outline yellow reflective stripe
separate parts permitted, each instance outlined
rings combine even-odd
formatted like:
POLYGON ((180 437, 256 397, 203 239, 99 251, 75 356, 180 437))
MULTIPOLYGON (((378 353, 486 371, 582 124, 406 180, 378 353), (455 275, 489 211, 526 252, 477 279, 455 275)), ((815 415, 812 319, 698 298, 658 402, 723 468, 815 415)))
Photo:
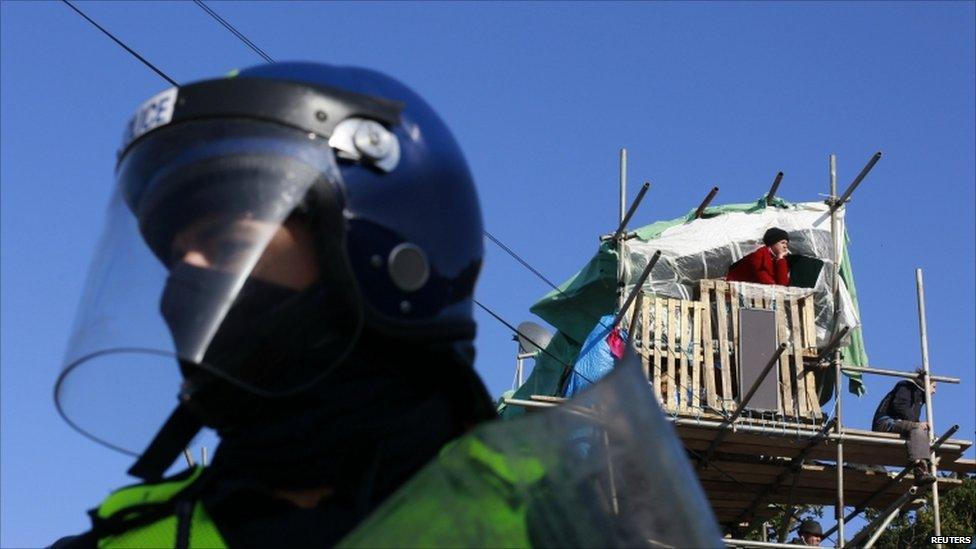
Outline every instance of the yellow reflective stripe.
POLYGON ((155 484, 143 484, 126 487, 118 490, 110 495, 101 505, 98 509, 97 514, 100 518, 107 518, 124 509, 138 505, 150 503, 161 503, 167 501, 197 479, 203 471, 202 467, 194 467, 186 478, 175 480, 168 480, 155 484))
MULTIPOLYGON (((98 547, 104 549, 131 548, 155 548, 174 547, 176 543, 176 535, 178 523, 175 515, 170 515, 157 521, 114 536, 109 536, 99 540, 98 547)), ((191 518, 189 548, 194 549, 205 548, 222 549, 228 547, 201 503, 197 501, 191 518)))

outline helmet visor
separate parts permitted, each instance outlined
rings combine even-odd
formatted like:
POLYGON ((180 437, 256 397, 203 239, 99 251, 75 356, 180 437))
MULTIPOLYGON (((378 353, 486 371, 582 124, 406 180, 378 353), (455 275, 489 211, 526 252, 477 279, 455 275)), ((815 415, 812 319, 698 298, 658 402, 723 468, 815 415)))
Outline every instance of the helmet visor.
POLYGON ((130 453, 139 453, 175 404, 182 380, 205 372, 257 395, 273 397, 295 393, 315 383, 343 358, 356 341, 364 318, 344 254, 340 174, 332 151, 323 140, 289 128, 262 122, 225 119, 184 122, 149 133, 129 148, 117 167, 117 186, 109 207, 107 223, 93 261, 55 393, 58 408, 71 425, 102 443, 130 453))

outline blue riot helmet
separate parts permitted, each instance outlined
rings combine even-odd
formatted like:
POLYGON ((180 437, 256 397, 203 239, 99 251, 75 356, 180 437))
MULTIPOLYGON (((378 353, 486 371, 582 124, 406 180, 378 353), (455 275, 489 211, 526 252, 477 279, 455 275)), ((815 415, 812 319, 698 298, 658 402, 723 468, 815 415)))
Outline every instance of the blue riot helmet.
POLYGON ((139 456, 161 423, 181 432, 180 444, 199 429, 180 408, 164 421, 172 405, 173 388, 201 376, 264 399, 300 394, 328 381, 329 372, 342 367, 366 330, 412 345, 469 346, 475 335, 471 298, 483 256, 481 216, 473 181, 461 151, 446 125, 418 95, 392 78, 370 70, 304 63, 278 63, 247 69, 226 78, 198 82, 160 92, 141 106, 128 124, 116 168, 116 187, 54 395, 60 414, 85 435, 123 452, 139 456))

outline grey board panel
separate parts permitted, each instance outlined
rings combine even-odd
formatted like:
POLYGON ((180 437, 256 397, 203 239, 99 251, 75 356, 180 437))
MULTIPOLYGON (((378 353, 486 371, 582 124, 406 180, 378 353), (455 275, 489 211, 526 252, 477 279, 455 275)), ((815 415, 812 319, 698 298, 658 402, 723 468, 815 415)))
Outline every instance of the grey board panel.
MULTIPOLYGON (((739 308, 739 344, 740 350, 739 395, 745 395, 749 390, 775 352, 778 347, 775 311, 765 309, 739 308)), ((779 410, 779 395, 778 386, 779 368, 775 365, 765 377, 746 407, 749 410, 774 412, 779 410)))

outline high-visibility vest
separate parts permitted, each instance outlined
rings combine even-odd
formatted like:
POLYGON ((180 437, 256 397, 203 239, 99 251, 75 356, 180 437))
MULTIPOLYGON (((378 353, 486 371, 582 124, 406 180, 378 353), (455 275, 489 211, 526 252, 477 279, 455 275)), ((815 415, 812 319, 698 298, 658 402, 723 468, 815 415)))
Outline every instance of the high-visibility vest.
POLYGON ((545 475, 545 469, 539 460, 529 457, 515 457, 499 452, 478 438, 476 434, 470 434, 448 444, 437 457, 390 497, 361 524, 337 544, 341 548, 427 547, 531 547, 528 511, 528 499, 519 487, 536 485, 545 475))
POLYGON ((200 478, 203 467, 194 467, 184 472, 156 483, 137 484, 119 489, 107 497, 98 508, 90 512, 98 538, 98 547, 103 548, 153 548, 168 547, 207 548, 223 548, 227 546, 213 522, 198 499, 187 495, 200 478))
MULTIPOLYGON (((545 475, 541 465, 536 459, 514 458, 499 453, 474 436, 468 435, 447 445, 438 456, 343 540, 338 545, 351 547, 412 546, 492 546, 523 547, 531 545, 526 520, 526 500, 513 493, 512 487, 516 484, 537 482, 545 475), (455 505, 450 520, 444 514, 445 501, 455 505), (446 479, 464 480, 462 488, 446 479)), ((193 489, 203 471, 199 466, 157 483, 140 484, 123 488, 111 494, 92 515, 101 548, 145 548, 176 547, 198 548, 223 547, 227 545, 193 489)))

